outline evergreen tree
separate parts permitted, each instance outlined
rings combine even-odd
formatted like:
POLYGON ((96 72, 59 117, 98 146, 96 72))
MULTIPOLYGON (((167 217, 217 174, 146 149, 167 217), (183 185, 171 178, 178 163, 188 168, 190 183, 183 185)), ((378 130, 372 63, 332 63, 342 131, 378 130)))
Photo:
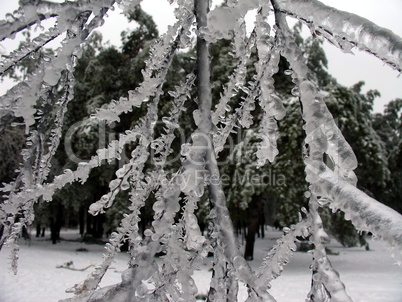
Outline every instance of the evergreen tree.
POLYGON ((384 143, 387 157, 388 168, 390 172, 390 176, 386 184, 386 188, 381 191, 378 198, 383 202, 396 210, 400 213, 402 213, 402 206, 399 200, 402 193, 402 169, 401 171, 402 163, 402 146, 401 142, 402 132, 402 99, 396 99, 389 102, 386 106, 383 114, 379 113, 375 114, 373 122, 373 126, 377 133, 381 138, 384 143))
MULTIPOLYGON (((41 60, 34 74, 27 76, 27 84, 20 84, 1 98, 0 124, 4 127, 11 116, 21 118, 28 136, 22 164, 15 181, 5 185, 1 190, 9 196, 0 206, 1 237, 0 248, 6 243, 11 249, 12 267, 16 273, 18 254, 18 237, 23 227, 32 223, 35 203, 42 199, 49 202, 57 197, 56 192, 77 181, 90 187, 92 174, 107 172, 102 166, 109 165, 111 171, 115 162, 127 156, 127 160, 108 181, 107 192, 89 206, 89 212, 95 216, 103 213, 114 204, 119 193, 128 192, 128 209, 115 232, 111 233, 102 263, 81 283, 71 289, 77 295, 72 301, 180 301, 194 301, 197 290, 192 277, 198 261, 213 251, 213 266, 208 301, 233 301, 237 299, 238 281, 247 285, 249 301, 276 301, 269 292, 269 282, 278 277, 296 249, 295 243, 299 237, 308 238, 313 245, 311 267, 311 288, 307 298, 311 301, 337 300, 351 301, 339 276, 327 257, 326 246, 329 240, 320 213, 324 209, 341 210, 359 231, 369 231, 385 240, 398 251, 396 256, 401 258, 402 242, 402 216, 356 188, 356 157, 335 122, 324 101, 325 90, 313 81, 319 80, 309 68, 319 71, 320 65, 307 60, 287 24, 286 15, 290 14, 309 24, 314 35, 320 34, 344 51, 355 45, 376 55, 386 63, 400 70, 401 39, 360 17, 332 9, 316 1, 273 0, 269 2, 247 1, 226 1, 227 6, 218 7, 208 13, 208 1, 179 0, 175 14, 177 21, 164 36, 154 42, 141 73, 143 81, 137 87, 122 93, 117 100, 103 100, 104 93, 96 94, 93 102, 100 105, 87 120, 74 129, 82 135, 74 142, 84 157, 90 155, 83 147, 91 148, 96 154, 55 176, 50 175, 50 165, 58 147, 67 104, 72 100, 73 67, 82 49, 80 45, 101 22, 115 1, 77 1, 58 4, 45 1, 21 2, 22 8, 0 25, 0 36, 8 37, 29 27, 37 21, 51 17, 57 18, 57 27, 43 34, 21 51, 14 53, 0 67, 3 71, 48 42, 52 37, 65 33, 64 41, 54 56, 41 60), (255 167, 261 169, 269 162, 273 163, 279 152, 278 137, 278 122, 284 119, 285 112, 281 93, 276 91, 273 77, 279 71, 281 55, 290 64, 286 73, 294 84, 288 106, 297 104, 303 120, 304 137, 302 154, 307 188, 301 198, 308 198, 308 209, 301 207, 297 222, 283 229, 284 234, 264 260, 258 273, 254 272, 239 249, 228 207, 217 159, 231 133, 241 127, 252 150, 256 146, 255 167), (236 66, 220 96, 219 102, 213 107, 210 71, 209 44, 222 38, 231 40, 234 36, 233 50, 236 66), (194 19, 196 27, 196 70, 166 93, 163 88, 177 49, 189 47, 194 19), (120 283, 101 289, 97 287, 124 243, 128 242, 130 261, 120 283), (181 144, 178 169, 168 172, 168 159, 174 154, 179 122, 186 108, 190 108, 194 127, 187 143, 181 144), (118 138, 109 143, 106 148, 94 147, 92 137, 96 137, 94 124, 121 127, 118 138), (203 234, 197 222, 196 210, 208 191, 209 237, 203 234), (256 9, 255 28, 250 35, 246 35, 244 18, 249 11, 256 9), (139 225, 147 205, 153 207, 152 224, 142 232, 139 225), (273 13, 276 25, 272 31, 266 18, 273 13), (255 71, 249 76, 247 66, 253 59, 255 71), (166 255, 157 263, 155 257, 159 253, 166 255), (170 104, 162 104, 165 94, 170 104), (148 289, 146 282, 154 285, 148 289)), ((107 61, 113 56, 120 67, 126 58, 113 49, 106 49, 94 57, 102 62, 107 72, 120 72, 107 61)), ((245 182, 249 213, 254 219, 259 208, 257 195, 245 182)), ((137 18, 149 24, 149 19, 134 10, 139 1, 118 0, 127 13, 137 12, 137 18)), ((84 69, 96 78, 97 72, 90 60, 84 69)), ((115 92, 107 78, 103 82, 112 98, 115 92)), ((241 142, 237 142, 237 157, 242 158, 241 142)), ((242 160, 247 169, 255 164, 242 160)), ((317 43, 310 50, 318 54, 317 43)), ((179 70, 177 78, 184 74, 179 70)), ((255 230, 254 222, 249 228, 255 230)))

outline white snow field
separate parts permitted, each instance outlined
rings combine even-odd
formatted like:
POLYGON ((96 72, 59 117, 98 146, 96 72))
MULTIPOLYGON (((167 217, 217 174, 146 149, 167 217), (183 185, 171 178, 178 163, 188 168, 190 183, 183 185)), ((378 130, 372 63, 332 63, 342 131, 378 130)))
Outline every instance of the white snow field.
MULTIPOLYGON (((83 271, 77 271, 56 267, 72 261, 75 269, 83 269, 90 265, 101 264, 103 245, 89 244, 64 240, 55 245, 51 244, 50 240, 38 239, 31 234, 32 239, 28 242, 21 239, 21 246, 18 273, 15 277, 10 270, 9 250, 5 247, 0 253, 0 302, 40 302, 55 301, 73 296, 65 292, 66 289, 83 280, 95 267, 91 267, 83 271), (88 251, 76 251, 84 248, 88 251)), ((368 239, 371 250, 367 251, 363 248, 344 248, 334 240, 328 246, 333 252, 340 254, 328 256, 339 273, 346 286, 347 292, 355 302, 402 302, 402 268, 395 265, 388 247, 382 241, 368 239)), ((311 257, 310 253, 296 252, 280 277, 272 282, 271 294, 275 297, 278 302, 293 302, 305 301, 310 285, 311 272, 309 268, 311 257)), ((267 230, 265 239, 257 239, 255 249, 254 260, 250 262, 253 269, 257 270, 263 258, 281 235, 279 231, 267 230)), ((210 270, 212 258, 206 258, 200 265, 194 276, 200 295, 205 295, 208 291, 211 274, 210 270)), ((119 282, 121 272, 127 267, 128 255, 124 253, 119 253, 113 266, 105 276, 101 284, 103 286, 119 282)), ((64 239, 76 239, 80 237, 76 230, 65 231, 61 232, 64 239)), ((246 297, 246 288, 240 284, 239 301, 244 301, 246 297)))

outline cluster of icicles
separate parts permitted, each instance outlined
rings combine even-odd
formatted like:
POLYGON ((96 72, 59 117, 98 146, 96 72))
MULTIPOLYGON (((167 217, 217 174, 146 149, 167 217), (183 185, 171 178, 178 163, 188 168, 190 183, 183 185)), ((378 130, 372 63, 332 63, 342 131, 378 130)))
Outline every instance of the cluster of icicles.
MULTIPOLYGON (((197 128, 191 136, 191 142, 181 147, 182 167, 172 175, 164 170, 181 114, 195 84, 195 75, 189 74, 185 82, 170 92, 172 107, 167 116, 159 117, 157 107, 167 72, 177 49, 191 46, 191 35, 195 18, 193 0, 177 0, 176 21, 161 38, 155 42, 143 73, 144 81, 139 87, 96 111, 90 118, 108 123, 119 122, 119 116, 147 102, 148 112, 134 129, 129 129, 106 148, 98 150, 89 161, 80 163, 75 171, 66 170, 50 182, 46 182, 50 169, 50 162, 60 143, 62 125, 68 102, 72 100, 74 64, 81 51, 81 45, 92 31, 102 25, 107 12, 117 4, 128 14, 140 0, 107 0, 79 1, 60 3, 40 2, 23 6, 0 23, 0 39, 6 39, 46 18, 56 18, 56 25, 39 35, 29 46, 14 52, 0 63, 1 75, 24 57, 33 55, 57 36, 66 35, 55 56, 43 58, 35 72, 0 98, 0 132, 11 117, 22 117, 28 135, 18 178, 1 189, 8 199, 0 205, 0 219, 4 229, 0 244, 11 247, 13 271, 17 271, 18 240, 22 227, 31 224, 34 218, 33 205, 39 200, 50 202, 55 191, 74 181, 85 183, 92 169, 119 159, 127 143, 136 143, 129 162, 116 171, 116 177, 109 184, 110 191, 90 206, 90 212, 95 215, 111 207, 118 192, 129 189, 130 205, 118 228, 109 239, 102 263, 82 282, 69 289, 77 295, 69 301, 194 301, 197 290, 192 276, 198 260, 213 252, 213 273, 207 301, 236 301, 239 280, 248 286, 249 301, 276 301, 269 293, 270 281, 278 277, 296 249, 297 237, 309 238, 314 247, 312 254, 312 287, 307 299, 314 301, 350 301, 343 284, 326 256, 325 247, 329 239, 323 228, 318 208, 324 206, 342 210, 359 231, 369 231, 388 242, 395 250, 396 260, 401 259, 402 243, 402 220, 400 215, 357 190, 354 172, 357 162, 353 152, 337 127, 315 84, 309 80, 309 71, 286 23, 285 13, 307 22, 313 31, 319 31, 344 51, 350 43, 373 53, 397 69, 401 69, 401 50, 392 43, 396 38, 386 31, 381 32, 383 39, 366 39, 371 35, 378 35, 379 28, 356 16, 332 10, 314 1, 230 0, 225 7, 218 7, 208 14, 208 26, 195 32, 210 43, 222 38, 233 38, 233 55, 239 62, 211 115, 214 132, 211 141, 197 128), (241 254, 232 227, 222 188, 218 188, 217 201, 210 209, 209 236, 201 234, 195 214, 198 202, 211 182, 205 166, 206 147, 218 156, 230 134, 239 127, 249 128, 254 123, 252 113, 257 100, 264 112, 259 129, 258 166, 273 161, 278 153, 276 143, 279 133, 277 122, 286 115, 280 96, 276 94, 272 76, 277 72, 280 55, 288 60, 291 68, 286 73, 294 81, 293 95, 301 99, 304 122, 306 179, 310 185, 306 195, 309 199, 309 209, 301 209, 299 223, 284 229, 284 235, 267 255, 258 272, 254 272, 241 254), (129 242, 130 263, 119 284, 99 289, 99 284, 125 240, 129 242), (153 224, 141 237, 138 227, 140 212, 151 194, 155 196, 153 224), (259 60, 252 81, 246 82, 247 67, 253 48, 257 50, 259 60), (247 12, 257 10, 254 29, 247 35, 244 18, 247 12), (245 94, 237 108, 230 107, 229 101, 240 92, 245 94), (165 124, 164 133, 155 138, 154 127, 159 119, 165 124), (275 14, 275 28, 268 26, 267 17, 275 14), (144 168, 151 155, 155 164, 152 170, 144 168), (323 161, 324 155, 332 160, 333 168, 329 168, 323 161), (158 265, 154 256, 160 252, 166 254, 158 265), (54 91, 63 86, 64 94, 56 98, 54 91), (363 29, 358 36, 353 29, 358 26, 363 29), (383 44, 381 50, 375 45, 378 40, 383 44), (350 32, 343 32, 339 19, 343 25, 350 32), (46 125, 53 125, 54 129, 46 129, 46 125), (178 223, 174 218, 181 212, 178 223)), ((203 115, 197 110, 193 113, 196 126, 201 127, 203 115)))

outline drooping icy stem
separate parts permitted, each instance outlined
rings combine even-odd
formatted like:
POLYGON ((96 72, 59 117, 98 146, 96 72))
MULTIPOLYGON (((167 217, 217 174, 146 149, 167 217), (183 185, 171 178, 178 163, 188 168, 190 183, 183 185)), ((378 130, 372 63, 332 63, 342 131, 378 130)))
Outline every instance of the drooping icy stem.
MULTIPOLYGON (((346 141, 338 128, 319 94, 316 85, 306 80, 307 70, 300 55, 300 51, 293 50, 289 48, 282 53, 289 61, 293 70, 298 74, 300 97, 303 104, 303 117, 306 122, 306 142, 309 146, 309 155, 306 159, 306 168, 307 180, 312 184, 311 189, 314 194, 322 196, 328 196, 331 206, 334 210, 341 209, 352 222, 358 230, 367 231, 369 230, 386 241, 392 246, 399 249, 398 259, 402 250, 402 238, 400 230, 402 229, 402 216, 355 188, 356 179, 353 171, 358 165, 352 149, 346 141), (329 169, 322 160, 324 152, 332 158, 335 166, 334 170, 329 169)), ((289 39, 288 46, 292 43, 289 39)), ((287 32, 282 28, 283 33, 287 32)))
POLYGON ((319 205, 313 194, 310 199, 309 208, 309 214, 311 221, 311 229, 310 243, 314 244, 312 268, 312 285, 311 290, 308 296, 309 300, 313 302, 318 301, 326 301, 328 298, 331 301, 353 302, 345 290, 345 286, 341 281, 339 277, 339 273, 333 268, 329 259, 328 258, 325 246, 330 240, 328 235, 323 228, 323 223, 318 211, 319 205))
POLYGON ((376 236, 382 239, 395 249, 394 257, 400 264, 402 260, 402 215, 374 199, 344 180, 340 179, 336 173, 327 167, 325 167, 318 177, 318 181, 323 193, 329 196, 331 200, 330 207, 335 211, 339 209, 345 213, 345 218, 351 221, 358 230, 371 232, 376 236))
POLYGON ((272 248, 264 259, 262 264, 257 275, 257 283, 261 285, 265 285, 277 278, 278 278, 284 269, 284 267, 290 260, 294 253, 297 249, 295 242, 297 241, 297 237, 301 237, 306 238, 311 235, 311 217, 309 214, 308 216, 289 228, 283 228, 284 234, 281 238, 277 240, 277 244, 272 248))
POLYGON ((165 81, 168 70, 172 62, 175 53, 181 43, 181 39, 185 39, 194 17, 192 11, 188 6, 183 4, 183 6, 178 8, 178 13, 179 18, 173 26, 170 26, 166 34, 154 44, 151 50, 150 58, 146 62, 146 67, 142 72, 144 79, 140 86, 133 90, 128 91, 129 98, 121 97, 118 101, 114 100, 110 102, 106 108, 102 108, 97 110, 93 117, 99 120, 104 120, 108 123, 119 121, 119 116, 123 113, 131 111, 135 107, 139 107, 142 103, 147 101, 162 91, 162 86, 165 81))
POLYGON ((357 15, 336 9, 326 5, 316 0, 277 0, 277 9, 302 20, 310 25, 315 29, 319 31, 342 49, 349 50, 355 45, 360 49, 373 54, 396 69, 400 72, 402 71, 402 43, 401 38, 389 30, 380 27, 368 20, 357 15))
MULTIPOLYGON (((76 57, 75 52, 79 45, 87 36, 78 34, 85 26, 90 13, 78 14, 77 19, 68 23, 68 27, 72 27, 76 21, 76 28, 69 31, 63 46, 58 49, 58 57, 46 63, 42 60, 34 74, 31 75, 26 85, 21 85, 20 89, 14 89, 1 99, 7 104, 1 104, 8 110, 1 110, 0 120, 8 115, 23 116, 26 130, 28 134, 30 126, 35 124, 35 118, 39 119, 35 130, 31 130, 26 142, 27 148, 22 150, 23 161, 19 174, 14 182, 5 186, 1 190, 9 193, 8 198, 0 207, 0 219, 4 228, 3 236, 0 241, 0 249, 2 248, 5 238, 12 232, 19 232, 23 226, 30 225, 34 217, 33 206, 37 199, 31 197, 31 192, 27 193, 28 200, 24 203, 16 197, 17 193, 31 191, 37 186, 41 186, 46 179, 50 170, 50 161, 55 153, 59 143, 64 115, 71 97, 73 81, 73 68, 76 57), (59 106, 54 120, 56 127, 50 134, 50 147, 46 150, 47 125, 50 119, 52 111, 59 106), (65 94, 59 99, 56 95, 56 86, 61 77, 64 81, 65 94), (51 72, 57 72, 53 79, 54 83, 49 83, 48 75, 49 71, 45 67, 51 68, 51 72), (34 107, 38 102, 40 97, 40 114, 34 116, 37 111, 34 107), (66 74, 62 77, 60 70, 65 70, 66 74), (10 103, 15 105, 19 103, 24 105, 11 107, 10 103), (15 209, 12 211, 6 211, 11 208, 15 209)), ((13 250, 18 249, 16 241, 7 240, 7 244, 11 246, 13 250)), ((94 18, 88 26, 93 28, 97 18, 94 18)), ((13 235, 12 238, 18 238, 18 235, 13 235)))
POLYGON ((166 172, 163 171, 163 165, 157 165, 156 170, 146 175, 142 172, 144 163, 148 153, 147 151, 149 142, 153 143, 157 141, 159 149, 154 151, 161 156, 157 159, 164 164, 169 153, 174 137, 173 133, 181 113, 184 108, 184 103, 189 96, 194 80, 194 75, 188 75, 186 85, 178 86, 176 91, 169 93, 177 98, 174 101, 174 105, 167 119, 166 129, 167 133, 152 141, 152 136, 153 132, 149 125, 154 125, 156 121, 147 121, 147 117, 151 116, 156 117, 156 113, 152 113, 153 106, 149 108, 149 111, 143 125, 137 128, 142 134, 143 142, 138 145, 131 161, 117 171, 118 178, 110 182, 110 187, 111 191, 89 208, 96 214, 112 204, 114 198, 120 190, 129 189, 122 187, 125 182, 131 186, 129 214, 125 214, 116 232, 112 233, 110 240, 106 247, 106 252, 103 257, 103 262, 83 282, 74 286, 70 291, 80 294, 88 290, 95 289, 98 285, 118 252, 124 240, 129 240, 130 246, 134 249, 139 247, 141 242, 138 226, 140 219, 140 210, 145 204, 152 190, 160 186, 161 182, 166 181, 166 172))
MULTIPOLYGON (((211 109, 212 97, 211 97, 209 56, 208 43, 200 34, 197 38, 197 74, 198 102, 200 114, 199 124, 196 122, 198 129, 193 135, 193 140, 201 149, 198 155, 200 161, 205 160, 205 167, 208 172, 211 179, 220 179, 220 174, 213 145, 211 132, 212 128, 211 113, 211 109)), ((265 287, 260 288, 256 286, 254 274, 249 265, 240 254, 238 247, 237 241, 234 235, 234 230, 229 212, 226 206, 226 200, 221 183, 210 181, 208 186, 210 199, 215 214, 213 218, 214 228, 216 227, 222 242, 225 246, 224 250, 226 259, 233 265, 240 279, 248 285, 249 291, 249 296, 262 301, 275 301, 267 292, 265 287)), ((208 1, 199 1, 195 0, 195 8, 198 30, 207 26, 208 1)), ((229 280, 230 285, 234 280, 229 280)), ((232 279, 235 276, 227 276, 232 279)), ((215 288, 219 291, 223 289, 215 288)))
MULTIPOLYGON (((328 298, 338 301, 342 301, 346 302, 351 301, 350 297, 346 293, 344 284, 339 280, 339 275, 333 268, 327 257, 325 249, 325 244, 329 242, 328 236, 323 229, 322 222, 317 210, 319 206, 317 199, 318 195, 322 196, 322 191, 317 181, 324 165, 324 153, 329 153, 328 150, 332 150, 333 155, 340 157, 335 163, 335 169, 339 169, 342 174, 339 178, 346 178, 344 174, 354 169, 356 160, 352 150, 342 136, 336 138, 339 142, 338 146, 330 143, 329 130, 333 133, 337 133, 337 127, 333 121, 332 116, 319 96, 316 86, 308 80, 308 76, 309 70, 305 63, 302 55, 290 33, 284 14, 277 10, 275 12, 276 23, 280 31, 278 38, 278 42, 282 50, 282 55, 286 58, 294 72, 294 79, 298 84, 297 88, 303 108, 303 118, 305 122, 304 128, 306 133, 305 146, 306 151, 305 155, 306 175, 306 179, 310 184, 311 197, 309 206, 310 210, 312 234, 310 241, 314 244, 313 263, 312 288, 308 298, 312 301, 324 301, 328 298), (329 129, 325 129, 325 125, 329 125, 329 129), (343 147, 339 149, 339 145, 343 147)), ((274 8, 277 8, 275 0, 273 0, 274 8)))

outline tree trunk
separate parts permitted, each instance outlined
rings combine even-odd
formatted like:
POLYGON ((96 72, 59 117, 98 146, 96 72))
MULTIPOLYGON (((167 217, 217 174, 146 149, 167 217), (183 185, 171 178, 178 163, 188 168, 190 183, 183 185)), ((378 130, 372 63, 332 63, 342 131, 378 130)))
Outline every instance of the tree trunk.
POLYGON ((41 231, 41 226, 38 222, 36 226, 36 237, 40 237, 41 231))
POLYGON ((248 225, 247 228, 246 243, 244 256, 246 260, 253 260, 254 245, 255 241, 255 237, 260 225, 260 220, 262 208, 262 204, 261 199, 259 195, 253 195, 250 203, 247 210, 248 225))
POLYGON ((81 206, 79 210, 79 227, 81 238, 85 237, 84 236, 85 230, 86 218, 86 214, 85 207, 83 206, 81 206))
POLYGON ((56 244, 60 239, 60 231, 63 224, 63 207, 64 206, 59 203, 55 202, 55 207, 53 207, 53 209, 52 214, 50 218, 50 222, 51 240, 53 244, 56 244))

